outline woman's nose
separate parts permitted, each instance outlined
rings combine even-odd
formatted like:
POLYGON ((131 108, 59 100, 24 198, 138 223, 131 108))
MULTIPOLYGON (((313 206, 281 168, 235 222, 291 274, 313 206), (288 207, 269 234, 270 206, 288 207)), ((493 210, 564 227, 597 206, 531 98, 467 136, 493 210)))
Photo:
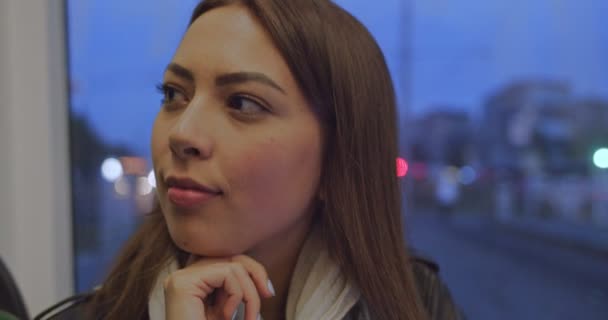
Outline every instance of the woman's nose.
POLYGON ((170 149, 174 155, 181 159, 194 158, 203 158, 206 154, 202 148, 191 142, 185 139, 174 136, 170 137, 170 149))
POLYGON ((210 157, 211 153, 211 144, 200 137, 189 137, 182 134, 171 134, 169 138, 169 146, 173 155, 183 160, 190 159, 205 159, 210 157))
POLYGON ((212 142, 210 137, 204 128, 205 127, 202 121, 192 121, 192 117, 185 116, 190 119, 181 119, 171 131, 169 138, 169 144, 172 154, 182 160, 191 159, 205 159, 210 157, 212 152, 212 142))

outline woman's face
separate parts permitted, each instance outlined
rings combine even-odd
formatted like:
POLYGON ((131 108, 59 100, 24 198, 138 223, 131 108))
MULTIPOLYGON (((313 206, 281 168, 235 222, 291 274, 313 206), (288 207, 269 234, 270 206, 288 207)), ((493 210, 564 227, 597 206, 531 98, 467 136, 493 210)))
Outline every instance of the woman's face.
POLYGON ((214 9, 199 17, 188 30, 166 71, 163 82, 164 102, 154 124, 152 139, 152 154, 157 181, 157 190, 160 204, 174 242, 185 251, 204 256, 227 256, 254 251, 269 243, 279 241, 308 226, 312 212, 320 177, 323 142, 321 126, 311 107, 306 101, 287 65, 261 25, 245 7, 234 5, 214 9), (202 193, 192 190, 186 179, 219 193, 202 193))

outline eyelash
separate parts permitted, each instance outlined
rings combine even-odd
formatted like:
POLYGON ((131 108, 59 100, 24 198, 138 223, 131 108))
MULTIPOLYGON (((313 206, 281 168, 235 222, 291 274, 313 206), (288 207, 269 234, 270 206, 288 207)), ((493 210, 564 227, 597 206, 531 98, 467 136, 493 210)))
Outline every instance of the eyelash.
MULTIPOLYGON (((241 93, 237 93, 229 96, 226 103, 229 108, 242 115, 253 117, 254 115, 249 114, 245 112, 240 111, 236 108, 229 105, 234 102, 235 99, 239 99, 250 102, 254 104, 259 107, 262 113, 266 113, 270 112, 270 109, 266 107, 265 103, 260 102, 255 98, 254 98, 249 95, 241 93)), ((168 95, 173 91, 173 96, 180 94, 185 97, 185 94, 178 89, 170 85, 164 83, 156 84, 156 88, 163 97, 161 100, 162 107, 171 107, 171 105, 174 101, 175 97, 168 99, 168 95)))
POLYGON ((252 117, 253 117, 260 114, 258 113, 266 113, 270 112, 268 108, 266 107, 264 103, 258 102, 258 100, 248 95, 244 94, 237 94, 239 93, 231 95, 227 100, 227 104, 230 109, 241 115, 252 117), (237 99, 252 103, 257 106, 260 110, 261 111, 254 114, 249 113, 238 110, 240 109, 234 108, 231 104, 237 100, 237 99))
POLYGON ((174 103, 175 96, 176 94, 180 94, 185 97, 185 95, 178 89, 174 87, 164 83, 160 83, 162 84, 157 84, 156 88, 158 91, 163 97, 161 100, 161 104, 163 107, 167 107, 174 103), (173 93, 173 98, 169 98, 167 97, 171 94, 169 93, 173 93))

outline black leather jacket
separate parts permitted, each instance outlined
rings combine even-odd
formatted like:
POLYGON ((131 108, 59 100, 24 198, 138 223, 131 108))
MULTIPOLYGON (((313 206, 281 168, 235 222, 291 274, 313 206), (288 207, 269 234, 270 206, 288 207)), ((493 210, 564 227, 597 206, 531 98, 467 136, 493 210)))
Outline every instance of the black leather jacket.
MULTIPOLYGON (((413 270, 422 300, 430 316, 430 320, 464 320, 465 318, 462 312, 454 302, 448 289, 438 276, 439 268, 437 264, 428 259, 414 256, 413 270)), ((89 293, 74 296, 60 302, 44 311, 34 318, 34 320, 81 320, 85 319, 84 310, 93 294, 89 293)))
POLYGON ((419 257, 414 257, 413 270, 417 283, 422 301, 429 315, 431 320, 465 320, 466 318, 464 314, 454 301, 449 290, 439 276, 439 266, 430 260, 419 257))

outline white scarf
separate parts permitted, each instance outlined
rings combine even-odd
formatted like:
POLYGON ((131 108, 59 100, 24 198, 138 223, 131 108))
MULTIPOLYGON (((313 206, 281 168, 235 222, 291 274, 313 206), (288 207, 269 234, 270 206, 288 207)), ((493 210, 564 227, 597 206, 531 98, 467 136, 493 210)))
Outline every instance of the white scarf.
MULTIPOLYGON (((309 320, 313 319, 326 320, 332 320, 343 319, 360 299, 360 293, 357 287, 346 279, 339 267, 330 257, 316 227, 310 234, 300 252, 288 293, 285 320, 309 320)), ((150 320, 165 320, 165 308, 163 284, 165 278, 171 273, 178 269, 177 261, 172 261, 169 266, 162 271, 157 278, 156 282, 149 299, 148 308, 150 320)), ((234 319, 244 320, 244 305, 241 304, 234 319)))

